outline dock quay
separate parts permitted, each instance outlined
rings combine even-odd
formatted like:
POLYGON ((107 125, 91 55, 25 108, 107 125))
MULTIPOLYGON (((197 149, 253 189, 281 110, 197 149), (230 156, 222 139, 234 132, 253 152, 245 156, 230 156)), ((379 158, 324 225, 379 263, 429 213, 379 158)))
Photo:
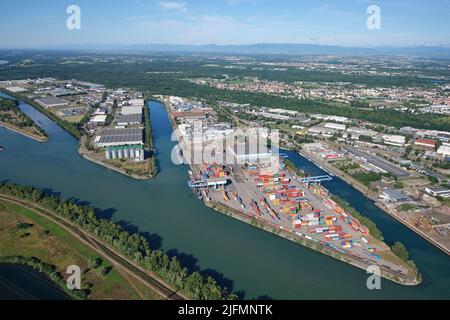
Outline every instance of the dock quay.
MULTIPOLYGON (((368 229, 331 199, 331 193, 321 185, 321 181, 329 181, 334 178, 328 175, 313 177, 296 177, 283 163, 284 157, 280 157, 281 168, 273 173, 269 167, 248 161, 244 164, 234 165, 219 163, 189 164, 190 168, 188 185, 193 191, 208 207, 257 227, 315 250, 365 270, 369 266, 375 265, 379 267, 383 277, 404 285, 418 285, 417 274, 405 265, 399 265, 387 259, 385 253, 392 253, 387 245, 371 236, 368 229)), ((165 104, 174 128, 177 124, 170 114, 170 106, 165 104)), ((185 151, 182 139, 180 139, 180 148, 185 151)))

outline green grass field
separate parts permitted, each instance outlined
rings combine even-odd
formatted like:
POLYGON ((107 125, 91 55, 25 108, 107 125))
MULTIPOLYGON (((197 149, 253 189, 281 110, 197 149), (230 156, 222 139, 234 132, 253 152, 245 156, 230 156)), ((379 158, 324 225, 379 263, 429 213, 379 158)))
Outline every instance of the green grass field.
MULTIPOLYGON (((71 265, 78 265, 83 272, 82 285, 90 288, 91 292, 88 298, 94 300, 158 299, 156 294, 132 277, 113 268, 106 276, 102 275, 98 268, 87 272, 89 259, 100 257, 97 253, 67 231, 58 225, 26 208, 0 200, 0 256, 14 256, 35 257, 49 264, 55 265, 58 271, 64 274, 67 267, 71 265), (33 225, 28 228, 18 228, 21 223, 33 225)), ((102 257, 102 266, 108 268, 113 266, 102 257)))

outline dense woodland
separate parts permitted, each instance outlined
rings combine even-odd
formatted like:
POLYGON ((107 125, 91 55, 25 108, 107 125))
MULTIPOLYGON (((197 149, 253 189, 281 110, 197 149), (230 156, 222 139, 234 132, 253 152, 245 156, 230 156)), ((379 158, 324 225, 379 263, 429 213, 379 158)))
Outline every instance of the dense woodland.
POLYGON ((56 64, 57 59, 46 61, 46 65, 34 65, 26 67, 6 66, 0 67, 0 80, 31 78, 36 78, 48 76, 63 79, 75 79, 105 84, 110 88, 126 87, 153 94, 175 95, 203 99, 214 106, 218 101, 223 101, 239 103, 249 103, 256 106, 263 106, 290 109, 308 113, 321 113, 348 117, 396 127, 410 126, 418 128, 450 131, 450 117, 435 115, 416 115, 394 110, 367 110, 354 106, 318 100, 300 99, 292 99, 259 93, 224 90, 197 85, 186 80, 207 77, 220 79, 226 74, 230 76, 256 76, 262 79, 284 81, 288 83, 298 81, 332 82, 337 81, 365 84, 371 86, 427 86, 432 85, 429 79, 414 77, 364 76, 346 75, 335 72, 309 71, 293 69, 285 71, 225 69, 227 61, 219 62, 213 67, 208 65, 209 59, 183 59, 179 57, 161 57, 151 61, 136 63, 127 63, 119 59, 114 63, 99 62, 90 64, 56 64))
POLYGON ((204 276, 200 273, 196 271, 191 273, 187 268, 183 267, 177 257, 170 257, 162 251, 158 250, 152 250, 147 240, 143 237, 137 234, 131 234, 115 223, 106 219, 98 219, 93 208, 86 205, 82 206, 76 204, 72 201, 64 200, 54 195, 48 195, 36 188, 4 183, 0 185, 0 193, 12 196, 35 203, 57 214, 96 236, 99 239, 110 245, 120 252, 144 267, 158 275, 162 279, 191 298, 200 300, 235 299, 235 295, 230 295, 225 289, 221 288, 213 278, 209 276, 204 276))

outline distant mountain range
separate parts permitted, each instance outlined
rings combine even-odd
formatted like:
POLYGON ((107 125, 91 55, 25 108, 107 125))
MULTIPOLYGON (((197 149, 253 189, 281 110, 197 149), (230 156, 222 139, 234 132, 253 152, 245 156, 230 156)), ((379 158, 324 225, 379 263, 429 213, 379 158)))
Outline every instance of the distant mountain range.
POLYGON ((168 44, 147 44, 125 45, 72 45, 38 49, 51 49, 68 50, 72 49, 85 50, 127 51, 140 52, 191 53, 234 54, 262 54, 285 55, 363 55, 405 55, 422 56, 445 57, 450 57, 450 47, 427 46, 407 47, 377 47, 373 48, 355 47, 348 47, 310 44, 284 44, 262 43, 260 44, 238 45, 217 45, 213 44, 207 45, 190 45, 168 44))

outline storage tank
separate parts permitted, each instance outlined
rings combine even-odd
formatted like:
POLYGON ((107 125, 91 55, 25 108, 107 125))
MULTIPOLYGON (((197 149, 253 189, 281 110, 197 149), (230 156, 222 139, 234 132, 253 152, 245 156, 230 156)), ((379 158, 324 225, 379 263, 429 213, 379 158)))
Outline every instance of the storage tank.
POLYGON ((136 152, 134 148, 130 148, 130 158, 133 159, 136 157, 136 152))
POLYGON ((108 160, 110 160, 112 156, 112 154, 110 149, 106 149, 105 152, 105 158, 108 160))
POLYGON ((124 157, 124 152, 123 148, 120 148, 118 151, 118 157, 119 159, 123 159, 124 157))
POLYGON ((124 158, 128 159, 129 157, 130 159, 130 150, 128 147, 124 149, 124 158))

